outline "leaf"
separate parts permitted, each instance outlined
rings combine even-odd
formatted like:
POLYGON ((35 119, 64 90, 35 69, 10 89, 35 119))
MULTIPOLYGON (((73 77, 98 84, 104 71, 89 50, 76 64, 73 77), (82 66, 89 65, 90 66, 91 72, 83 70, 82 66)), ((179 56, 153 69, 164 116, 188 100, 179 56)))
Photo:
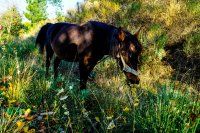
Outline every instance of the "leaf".
POLYGON ((138 103, 136 103, 135 102, 134 107, 136 107, 140 104, 138 103))
POLYGON ((35 129, 31 129, 27 132, 30 133, 35 133, 35 129))
POLYGON ((69 116, 69 111, 65 111, 64 114, 65 115, 69 116))
POLYGON ((113 118, 113 114, 112 116, 107 116, 106 118, 107 120, 111 120, 113 118))
POLYGON ((68 96, 63 96, 65 97, 61 97, 60 100, 61 101, 62 101, 68 98, 68 96))
POLYGON ((30 121, 34 119, 34 116, 29 116, 25 117, 26 120, 30 121))
POLYGON ((27 126, 23 128, 23 132, 26 133, 28 132, 29 127, 27 126))
POLYGON ((99 117, 95 117, 95 120, 100 123, 100 121, 99 117))

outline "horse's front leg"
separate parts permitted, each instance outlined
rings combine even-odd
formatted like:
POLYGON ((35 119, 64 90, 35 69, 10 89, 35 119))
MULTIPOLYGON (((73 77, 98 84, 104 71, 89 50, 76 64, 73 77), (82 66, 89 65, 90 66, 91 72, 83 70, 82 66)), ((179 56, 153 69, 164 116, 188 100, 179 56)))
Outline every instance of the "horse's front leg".
POLYGON ((86 85, 87 83, 88 77, 90 73, 93 69, 97 62, 98 61, 96 61, 91 57, 85 57, 81 59, 80 59, 79 63, 80 79, 80 90, 86 89, 86 85))
POLYGON ((58 75, 58 67, 60 63, 60 62, 62 60, 57 57, 55 57, 54 64, 54 79, 56 79, 58 75))
POLYGON ((46 43, 48 44, 45 44, 46 54, 46 77, 50 76, 49 75, 49 71, 50 63, 54 53, 51 47, 50 48, 50 44, 46 43))

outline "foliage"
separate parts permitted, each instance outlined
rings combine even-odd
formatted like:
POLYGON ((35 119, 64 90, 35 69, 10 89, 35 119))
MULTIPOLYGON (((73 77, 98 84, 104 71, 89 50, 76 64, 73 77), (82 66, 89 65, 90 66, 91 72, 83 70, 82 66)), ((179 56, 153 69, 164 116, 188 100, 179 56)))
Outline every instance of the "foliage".
POLYGON ((143 27, 140 33, 140 40, 144 47, 140 59, 138 71, 139 71, 141 80, 139 85, 128 85, 125 77, 114 59, 108 58, 97 65, 90 76, 87 86, 87 90, 78 92, 78 64, 62 61, 59 70, 60 74, 57 80, 54 80, 52 66, 50 70, 51 75, 45 79, 44 57, 41 57, 35 47, 34 40, 36 34, 41 26, 50 21, 48 20, 41 21, 32 26, 30 23, 23 24, 27 27, 27 33, 22 35, 17 39, 9 40, 0 46, 0 113, 0 132, 105 132, 190 132, 192 133, 200 131, 199 76, 199 46, 200 41, 199 16, 199 2, 194 0, 186 0, 178 1, 174 0, 152 1, 140 0, 136 1, 128 0, 87 0, 83 3, 77 4, 77 9, 69 11, 65 17, 58 13, 57 21, 61 21, 65 18, 67 22, 82 23, 92 19, 101 21, 118 26, 122 26, 133 33, 141 26, 143 27))
POLYGON ((2 14, 0 18, 0 22, 3 26, 3 36, 8 35, 18 36, 22 27, 23 27, 22 22, 22 18, 16 7, 17 6, 14 6, 10 8, 2 14))
POLYGON ((74 12, 74 10, 68 11, 66 20, 70 22, 81 23, 85 22, 92 19, 97 20, 104 22, 108 22, 110 23, 114 22, 113 20, 116 13, 117 12, 118 12, 120 8, 119 4, 115 3, 111 1, 104 0, 100 1, 94 0, 89 0, 82 4, 77 3, 77 8, 74 12))
POLYGON ((62 8, 62 5, 61 4, 62 0, 48 0, 51 4, 59 8, 62 8))
POLYGON ((29 20, 32 22, 30 23, 36 23, 42 20, 45 20, 47 17, 46 7, 47 5, 47 0, 39 1, 41 0, 27 0, 28 6, 27 5, 26 10, 28 11, 24 12, 25 17, 29 20))

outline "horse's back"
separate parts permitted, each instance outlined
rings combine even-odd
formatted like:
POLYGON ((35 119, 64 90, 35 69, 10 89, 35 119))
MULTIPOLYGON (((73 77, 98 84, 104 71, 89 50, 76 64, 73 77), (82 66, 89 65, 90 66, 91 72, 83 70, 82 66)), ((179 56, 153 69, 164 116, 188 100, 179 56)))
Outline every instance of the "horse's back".
POLYGON ((69 26, 71 24, 64 22, 60 22, 58 23, 52 24, 48 29, 46 34, 47 38, 47 42, 52 42, 53 40, 61 29, 66 26, 69 26))

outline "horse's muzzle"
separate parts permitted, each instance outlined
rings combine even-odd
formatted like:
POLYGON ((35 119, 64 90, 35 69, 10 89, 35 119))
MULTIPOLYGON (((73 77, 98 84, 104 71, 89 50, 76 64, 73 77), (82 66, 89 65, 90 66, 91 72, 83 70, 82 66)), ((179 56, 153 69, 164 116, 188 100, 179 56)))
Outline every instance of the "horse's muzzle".
POLYGON ((130 83, 133 84, 139 84, 140 83, 140 79, 138 77, 134 79, 129 79, 130 83))

